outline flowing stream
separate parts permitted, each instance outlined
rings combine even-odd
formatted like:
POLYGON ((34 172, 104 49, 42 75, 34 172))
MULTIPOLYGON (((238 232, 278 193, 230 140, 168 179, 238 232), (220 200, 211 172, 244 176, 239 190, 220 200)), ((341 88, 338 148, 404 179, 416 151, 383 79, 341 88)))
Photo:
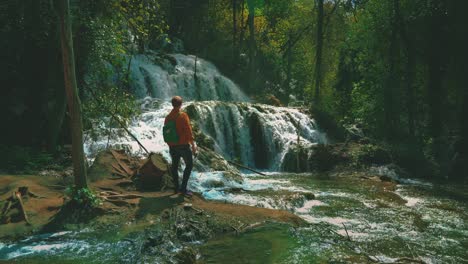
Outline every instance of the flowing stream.
MULTIPOLYGON (((142 114, 131 123, 130 129, 150 151, 160 152, 169 159, 168 151, 161 134, 164 118, 170 110, 169 97, 180 94, 188 102, 183 105, 200 131, 212 140, 216 151, 227 159, 238 161, 266 172, 266 176, 243 173, 241 182, 229 180, 221 171, 193 172, 189 185, 191 189, 202 194, 207 199, 268 208, 288 210, 310 223, 308 227, 293 228, 288 225, 270 223, 238 236, 224 236, 199 245, 199 241, 194 241, 201 253, 200 260, 204 263, 273 263, 376 262, 391 263, 403 258, 419 259, 425 263, 468 263, 468 223, 466 191, 462 186, 443 186, 417 181, 401 182, 393 192, 376 190, 364 180, 347 177, 322 176, 317 174, 290 174, 281 172, 288 152, 299 142, 304 146, 327 142, 326 135, 309 116, 295 108, 275 107, 252 103, 236 84, 221 74, 214 65, 202 59, 180 54, 161 56, 151 54, 137 56, 132 59, 131 70, 134 91, 141 102, 142 114)), ((135 263, 135 254, 125 232, 96 232, 84 229, 78 232, 64 232, 35 236, 12 243, 0 243, 0 260, 14 260, 30 263, 135 263)), ((112 128, 112 137, 108 138, 106 133, 96 135, 86 134, 85 151, 90 159, 109 145, 120 147, 137 154, 143 154, 136 142, 119 128, 112 128)), ((374 167, 375 173, 398 177, 390 169, 374 167)), ((181 250, 174 246, 173 251, 181 250)))

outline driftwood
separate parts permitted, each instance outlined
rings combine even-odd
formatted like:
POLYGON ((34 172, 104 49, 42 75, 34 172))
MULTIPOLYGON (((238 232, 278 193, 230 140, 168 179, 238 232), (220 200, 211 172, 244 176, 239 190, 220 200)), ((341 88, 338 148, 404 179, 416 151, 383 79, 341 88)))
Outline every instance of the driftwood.
POLYGON ((26 186, 23 186, 18 188, 18 190, 13 192, 11 196, 6 200, 6 203, 3 208, 1 214, 1 222, 5 223, 9 223, 12 220, 10 215, 9 214, 11 210, 15 208, 18 209, 22 220, 24 220, 28 225, 32 224, 30 222, 26 211, 24 205, 23 197, 28 198, 26 197, 30 196, 34 198, 44 198, 30 192, 26 186))

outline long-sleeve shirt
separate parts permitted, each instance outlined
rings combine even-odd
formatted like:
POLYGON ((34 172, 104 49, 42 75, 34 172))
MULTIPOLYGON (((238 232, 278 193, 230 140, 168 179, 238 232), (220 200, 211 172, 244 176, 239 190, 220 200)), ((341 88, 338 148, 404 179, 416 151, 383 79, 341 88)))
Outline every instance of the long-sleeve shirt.
POLYGON ((179 141, 176 143, 168 143, 169 146, 181 145, 192 144, 194 140, 192 133, 192 129, 190 124, 190 120, 187 114, 184 112, 179 111, 175 109, 174 109, 166 116, 164 124, 165 124, 170 120, 174 120, 175 118, 176 124, 176 131, 179 137, 179 141))

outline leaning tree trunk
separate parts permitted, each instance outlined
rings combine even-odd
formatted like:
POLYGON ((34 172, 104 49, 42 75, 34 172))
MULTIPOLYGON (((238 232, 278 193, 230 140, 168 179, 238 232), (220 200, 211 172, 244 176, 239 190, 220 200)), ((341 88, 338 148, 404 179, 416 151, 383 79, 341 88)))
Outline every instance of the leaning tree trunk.
POLYGON ((314 79, 315 85, 314 102, 318 104, 320 100, 322 73, 322 65, 323 33, 323 29, 324 9, 323 11, 324 0, 318 0, 318 16, 316 36, 316 41, 317 49, 316 47, 315 66, 314 79))
POLYGON ((75 187, 80 188, 87 188, 87 178, 86 167, 84 158, 83 137, 83 129, 81 111, 81 105, 78 93, 75 71, 75 67, 72 35, 71 26, 71 20, 69 8, 69 0, 56 0, 58 10, 61 35, 62 57, 64 72, 64 79, 69 113, 71 119, 70 123, 72 143, 72 157, 75 181, 75 187))

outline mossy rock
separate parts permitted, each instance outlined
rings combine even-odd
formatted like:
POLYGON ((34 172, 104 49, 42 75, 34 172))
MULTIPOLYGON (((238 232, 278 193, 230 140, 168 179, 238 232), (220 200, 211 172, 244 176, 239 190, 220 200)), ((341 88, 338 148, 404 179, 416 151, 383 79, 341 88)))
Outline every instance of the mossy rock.
POLYGON ((342 155, 340 151, 337 150, 336 145, 330 145, 318 144, 312 148, 312 152, 311 159, 312 164, 315 169, 322 172, 330 170, 334 168, 338 164, 347 160, 346 156, 342 155))
POLYGON ((378 165, 382 165, 391 163, 391 156, 390 151, 383 147, 378 145, 372 144, 363 144, 365 145, 360 145, 353 150, 351 154, 354 161, 356 165, 361 166, 368 166, 373 164, 378 165))
POLYGON ((225 186, 224 182, 216 180, 209 180, 211 181, 204 182, 202 185, 203 187, 208 188, 221 188, 225 186))
POLYGON ((241 175, 238 171, 225 171, 223 176, 226 180, 235 182, 240 183, 244 182, 243 181, 243 179, 241 175))
POLYGON ((179 264, 193 264, 197 263, 196 256, 197 258, 197 251, 191 247, 186 247, 179 251, 175 257, 176 263, 179 264))
POLYGON ((307 192, 302 194, 304 195, 304 196, 306 200, 311 200, 315 199, 315 195, 313 193, 309 193, 307 192))
POLYGON ((319 144, 308 148, 297 146, 292 147, 285 156, 282 167, 283 171, 294 172, 304 172, 315 171, 324 172, 332 169, 339 164, 349 160, 348 156, 343 153, 340 145, 329 145, 319 144))

